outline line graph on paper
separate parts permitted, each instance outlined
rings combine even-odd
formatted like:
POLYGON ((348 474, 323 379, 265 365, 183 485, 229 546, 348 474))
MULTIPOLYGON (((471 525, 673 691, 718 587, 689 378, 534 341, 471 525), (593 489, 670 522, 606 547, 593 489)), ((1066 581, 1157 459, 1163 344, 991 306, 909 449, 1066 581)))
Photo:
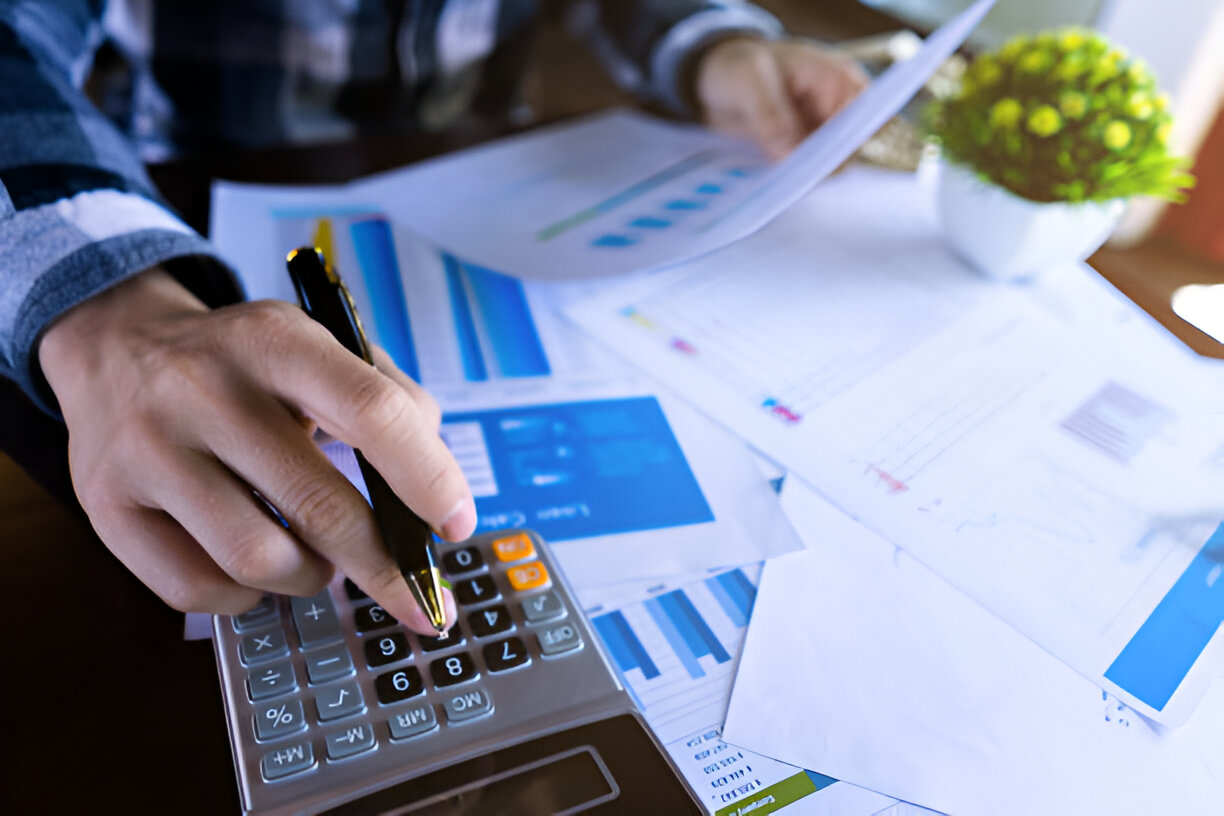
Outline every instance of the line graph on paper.
POLYGON ((767 255, 762 264, 769 267, 749 282, 741 275, 689 274, 620 309, 622 322, 654 337, 666 354, 682 355, 688 363, 732 388, 784 423, 798 423, 816 409, 929 338, 947 323, 946 307, 901 277, 865 288, 851 269, 807 269, 785 264, 770 268, 767 255), (903 321, 873 306, 875 285, 904 293, 914 306, 903 321), (811 285, 814 275, 820 275, 822 296, 844 305, 835 312, 821 308, 817 317, 810 301, 793 295, 811 285))

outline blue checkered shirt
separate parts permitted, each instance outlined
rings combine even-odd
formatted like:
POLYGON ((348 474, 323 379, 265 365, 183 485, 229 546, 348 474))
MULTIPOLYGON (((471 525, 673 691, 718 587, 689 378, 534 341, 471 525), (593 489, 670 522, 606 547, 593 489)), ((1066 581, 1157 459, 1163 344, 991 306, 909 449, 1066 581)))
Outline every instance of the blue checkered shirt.
MULTIPOLYGON (((0 0, 0 334, 0 376, 16 381, 45 410, 56 406, 37 365, 37 342, 48 326, 70 307, 140 270, 161 264, 209 303, 220 304, 242 297, 234 276, 211 244, 184 224, 163 203, 143 170, 143 162, 200 150, 332 141, 379 129, 442 129, 466 112, 509 104, 539 0, 58 0, 0 0), (95 61, 121 65, 122 71, 95 71, 95 61), (93 101, 83 92, 88 77, 93 101)), ((618 83, 645 97, 682 109, 678 81, 687 57, 712 39, 733 32, 779 33, 778 22, 754 6, 732 0, 572 0, 566 10, 569 25, 585 37, 618 83)))

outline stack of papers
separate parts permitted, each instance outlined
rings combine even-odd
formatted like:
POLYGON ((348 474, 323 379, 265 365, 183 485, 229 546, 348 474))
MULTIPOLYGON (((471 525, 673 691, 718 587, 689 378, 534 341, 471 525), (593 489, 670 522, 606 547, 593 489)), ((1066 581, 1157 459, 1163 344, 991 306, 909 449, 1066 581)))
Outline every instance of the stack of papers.
POLYGON ((1224 368, 1194 356, 1082 265, 1051 269, 1030 286, 1002 286, 979 278, 942 247, 925 186, 912 176, 854 168, 816 185, 904 101, 990 7, 981 0, 778 166, 767 165, 751 147, 702 131, 617 112, 340 187, 287 189, 220 184, 214 194, 214 238, 242 272, 251 297, 294 297, 278 260, 300 243, 322 246, 346 276, 375 339, 440 401, 444 435, 475 489, 481 528, 530 525, 550 539, 594 626, 650 723, 711 813, 954 813, 1216 813, 1224 799, 1224 720, 1219 629, 1224 610, 1224 368))

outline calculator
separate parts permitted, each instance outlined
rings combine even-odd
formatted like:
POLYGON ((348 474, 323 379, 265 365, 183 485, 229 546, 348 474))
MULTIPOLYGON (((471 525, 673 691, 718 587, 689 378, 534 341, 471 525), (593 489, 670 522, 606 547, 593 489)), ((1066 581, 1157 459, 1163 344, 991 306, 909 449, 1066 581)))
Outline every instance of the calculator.
POLYGON ((214 641, 242 805, 246 812, 414 815, 626 813, 700 814, 701 806, 650 731, 603 650, 541 538, 532 531, 510 530, 479 535, 458 544, 438 542, 442 567, 453 587, 460 618, 445 639, 412 634, 342 575, 313 598, 268 596, 244 615, 213 617, 214 641))

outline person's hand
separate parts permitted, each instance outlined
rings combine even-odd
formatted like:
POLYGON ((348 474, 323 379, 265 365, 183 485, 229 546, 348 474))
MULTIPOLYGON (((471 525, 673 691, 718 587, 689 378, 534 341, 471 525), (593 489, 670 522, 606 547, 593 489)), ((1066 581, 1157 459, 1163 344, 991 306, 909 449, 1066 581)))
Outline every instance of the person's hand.
MULTIPOLYGON (((395 617, 422 634, 434 632, 380 539, 368 503, 318 449, 311 436, 318 428, 362 450, 405 502, 448 540, 462 540, 474 531, 476 510, 465 477, 437 433, 440 417, 436 403, 380 352, 377 370, 353 355, 299 309, 285 302, 263 301, 210 310, 165 272, 154 268, 70 310, 46 332, 39 349, 40 362, 69 428, 69 458, 76 492, 102 541, 140 579, 176 610, 238 614, 252 607, 264 591, 303 596, 320 591, 337 567, 395 617), (289 523, 286 530, 253 495, 254 489, 289 523)), ((455 620, 454 601, 447 595, 448 622, 455 620)))
POLYGON ((716 43, 697 59, 694 77, 694 92, 705 121, 712 127, 756 142, 767 156, 776 160, 785 156, 808 134, 843 108, 868 84, 867 74, 853 60, 808 42, 793 40, 772 41, 748 37, 736 37, 716 43))

